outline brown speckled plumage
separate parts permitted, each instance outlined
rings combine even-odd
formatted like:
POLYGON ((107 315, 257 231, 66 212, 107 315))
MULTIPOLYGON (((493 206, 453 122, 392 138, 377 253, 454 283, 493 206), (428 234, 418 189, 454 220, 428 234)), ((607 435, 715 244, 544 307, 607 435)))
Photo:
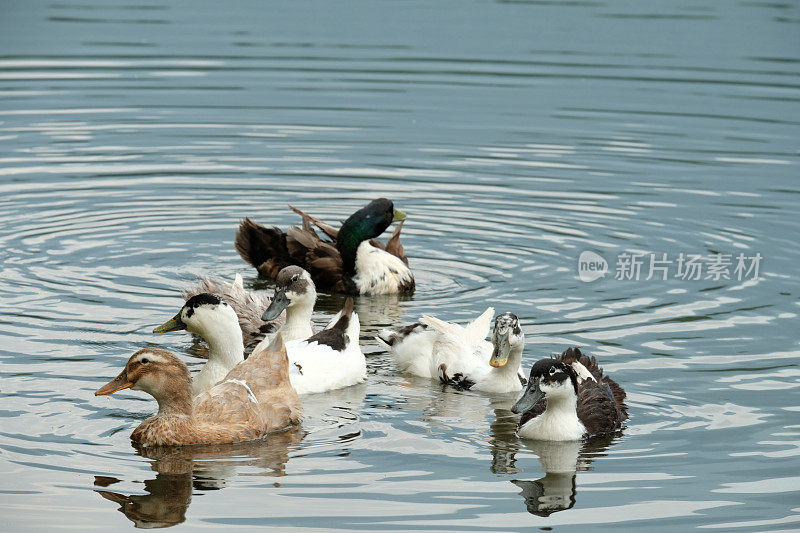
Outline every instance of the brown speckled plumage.
POLYGON ((115 380, 98 390, 96 394, 107 394, 123 388, 122 384, 131 383, 136 390, 145 390, 159 401, 159 412, 139 425, 130 436, 133 441, 144 446, 162 446, 204 444, 223 444, 258 439, 273 431, 279 430, 299 423, 302 411, 298 397, 289 380, 288 360, 282 340, 278 336, 269 346, 258 350, 228 373, 222 382, 192 399, 190 376, 185 364, 172 354, 164 350, 149 348, 136 352, 129 360, 124 370, 115 380))

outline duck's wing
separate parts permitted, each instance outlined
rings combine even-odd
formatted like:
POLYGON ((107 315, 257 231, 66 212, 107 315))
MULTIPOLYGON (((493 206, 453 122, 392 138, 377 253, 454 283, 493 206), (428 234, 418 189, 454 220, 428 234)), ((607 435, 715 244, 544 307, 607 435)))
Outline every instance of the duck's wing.
POLYGON ((302 409, 296 393, 292 387, 289 376, 289 363, 286 348, 279 333, 267 347, 261 346, 244 362, 233 368, 218 386, 211 389, 212 395, 224 394, 224 398, 218 398, 217 402, 223 405, 232 404, 244 404, 252 408, 254 403, 271 429, 277 429, 298 423, 301 417, 302 409), (217 391, 220 385, 226 385, 225 389, 217 391))
POLYGON ((289 342, 288 347, 292 381, 299 394, 322 392, 355 384, 364 378, 366 373, 366 363, 359 347, 359 334, 360 326, 358 316, 354 311, 354 304, 352 298, 348 298, 335 323, 306 340, 289 342))
POLYGON ((459 325, 443 321, 432 316, 423 316, 420 322, 435 331, 436 335, 433 345, 431 361, 431 376, 437 376, 442 383, 449 384, 462 389, 468 389, 478 381, 489 369, 487 362, 489 357, 484 357, 485 343, 482 338, 475 342, 477 334, 475 330, 469 331, 471 324, 465 328, 459 325))
POLYGON ((495 311, 493 307, 488 307, 484 312, 469 324, 465 327, 466 341, 472 345, 476 345, 484 341, 490 330, 492 320, 495 311))
POLYGON ((303 223, 303 229, 310 229, 312 224, 316 226, 335 243, 339 230, 325 223, 319 219, 300 210, 290 205, 289 208, 296 213, 301 216, 303 223))
POLYGON ((308 271, 318 289, 334 292, 344 292, 342 259, 338 250, 334 245, 319 238, 312 228, 304 228, 292 226, 287 233, 287 248, 295 264, 300 265, 308 271))
POLYGON ((619 384, 609 377, 604 375, 602 367, 598 364, 595 357, 583 354, 579 348, 575 347, 570 347, 561 354, 558 359, 569 365, 576 361, 583 365, 595 379, 597 383, 604 383, 609 389, 616 404, 617 409, 622 413, 623 418, 627 418, 627 407, 625 403, 626 394, 623 388, 619 384))
POLYGON ((187 300, 193 296, 203 293, 208 293, 216 295, 228 302, 236 313, 242 333, 246 354, 250 353, 264 338, 266 334, 272 333, 281 327, 285 321, 285 312, 275 320, 270 322, 264 322, 261 318, 271 301, 264 291, 250 291, 244 288, 241 278, 238 274, 233 283, 222 282, 208 278, 201 279, 196 285, 182 290, 182 294, 187 300))
POLYGON ((580 387, 577 403, 577 414, 587 431, 588 436, 593 436, 609 434, 615 432, 620 428, 625 416, 618 408, 612 392, 607 383, 603 382, 597 383, 587 379, 580 387))
POLYGON ((435 330, 430 329, 424 324, 418 322, 413 324, 395 329, 388 328, 381 330, 375 338, 377 342, 394 356, 397 366, 401 371, 411 373, 418 376, 430 378, 434 377, 431 373, 431 360, 433 352, 433 347, 437 334, 435 330))
POLYGON ((276 227, 268 228, 257 223, 246 217, 240 224, 235 237, 234 244, 237 251, 244 260, 254 266, 262 277, 274 279, 282 268, 294 264, 288 250, 286 240, 286 233, 276 227))
POLYGON ((408 267, 408 260, 404 251, 404 247, 400 241, 400 235, 404 221, 400 221, 396 226, 390 238, 385 245, 377 239, 372 239, 369 241, 371 245, 385 251, 398 258, 408 267))

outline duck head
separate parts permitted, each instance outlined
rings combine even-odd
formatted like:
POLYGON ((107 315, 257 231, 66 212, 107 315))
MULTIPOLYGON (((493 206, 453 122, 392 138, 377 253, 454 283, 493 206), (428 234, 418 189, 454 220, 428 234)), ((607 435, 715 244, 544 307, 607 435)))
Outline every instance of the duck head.
POLYGON ((234 324, 238 328, 238 320, 235 312, 229 304, 217 296, 209 293, 201 293, 187 300, 179 312, 171 319, 154 329, 153 333, 160 333, 183 330, 200 335, 205 338, 217 330, 221 324, 234 324))
POLYGON ((342 256, 345 272, 351 271, 355 258, 355 254, 361 242, 380 236, 392 222, 406 220, 406 214, 395 208, 392 201, 385 198, 379 198, 371 202, 354 213, 344 221, 339 231, 336 241, 336 246, 342 256))
POLYGON ((187 400, 189 411, 191 407, 191 378, 187 366, 173 354, 165 350, 156 348, 145 348, 134 353, 129 359, 124 368, 116 378, 100 388, 95 392, 96 396, 109 395, 124 389, 141 390, 153 396, 159 403, 160 411, 167 407, 179 405, 186 409, 187 400))
POLYGON ((519 325, 519 321, 517 316, 509 312, 497 316, 495 323, 492 336, 493 351, 490 361, 490 365, 494 367, 502 367, 506 365, 512 351, 516 351, 520 353, 524 347, 524 336, 519 325))
POLYGON ((284 268, 279 272, 276 281, 275 293, 269 306, 262 316, 262 320, 269 321, 276 320, 283 310, 298 307, 314 307, 317 295, 315 287, 310 275, 306 270, 298 266, 292 265, 284 268))
POLYGON ((573 402, 577 396, 578 388, 577 376, 573 368, 556 359, 544 359, 537 362, 532 366, 527 386, 524 392, 511 409, 513 413, 519 414, 531 410, 543 397, 549 402, 572 399, 573 402))

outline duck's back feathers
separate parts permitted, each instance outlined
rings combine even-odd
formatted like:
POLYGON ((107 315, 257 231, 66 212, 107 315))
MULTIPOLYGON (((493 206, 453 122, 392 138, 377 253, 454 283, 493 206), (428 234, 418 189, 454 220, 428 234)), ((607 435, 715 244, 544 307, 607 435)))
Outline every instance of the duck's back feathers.
POLYGON ((241 223, 236 233, 234 244, 237 251, 244 260, 254 266, 262 276, 272 279, 276 277, 279 271, 286 266, 293 264, 287 248, 286 234, 277 227, 268 228, 257 223, 246 217, 241 223))
POLYGON ((482 377, 489 372, 488 360, 492 350, 492 344, 484 339, 488 333, 495 308, 489 307, 475 320, 463 327, 457 324, 446 322, 432 316, 423 316, 420 322, 436 332, 430 363, 432 377, 437 376, 442 383, 449 384, 461 389, 467 389, 471 387, 482 377))
POLYGON ((241 328, 245 351, 248 355, 264 338, 266 334, 272 333, 281 327, 285 321, 285 313, 281 314, 276 320, 265 323, 261 318, 271 301, 265 292, 251 291, 244 288, 241 276, 237 275, 233 283, 229 283, 206 278, 199 281, 195 286, 182 290, 182 295, 187 301, 193 297, 205 293, 217 296, 229 303, 236 314, 241 328))
MULTIPOLYGON (((584 355, 578 347, 570 347, 561 354, 558 359, 566 364, 570 365, 575 361, 580 363, 592 374, 597 384, 606 385, 602 389, 607 389, 615 403, 616 407, 620 412, 623 420, 628 418, 627 407, 625 403, 626 394, 623 388, 611 378, 604 375, 602 367, 599 366, 595 357, 584 355)), ((589 384, 589 381, 583 383, 589 384)))
POLYGON ((407 372, 419 376, 429 378, 435 377, 431 374, 431 358, 433 351, 433 346, 438 333, 424 324, 419 322, 395 329, 386 328, 381 330, 375 338, 377 342, 394 356, 398 369, 403 372, 407 372))
POLYGON ((354 311, 353 299, 348 297, 342 310, 334 318, 327 328, 307 339, 292 341, 287 344, 290 364, 290 378, 293 386, 299 394, 318 393, 353 385, 362 381, 366 376, 366 362, 359 344, 360 325, 358 315, 354 311))
MULTIPOLYGON (((281 337, 277 335, 270 345, 254 352, 247 360, 231 370, 221 383, 197 397, 194 407, 196 422, 207 427, 227 426, 233 431, 250 432, 254 435, 248 438, 256 438, 270 432, 299 423, 302 415, 302 408, 296 393, 290 383, 287 352, 281 337)), ((239 437, 235 440, 248 440, 239 437)))
POLYGON ((588 380, 581 383, 577 404, 578 417, 586 429, 587 436, 607 435, 619 429, 623 420, 627 417, 625 413, 619 409, 608 384, 604 381, 598 382, 588 380))

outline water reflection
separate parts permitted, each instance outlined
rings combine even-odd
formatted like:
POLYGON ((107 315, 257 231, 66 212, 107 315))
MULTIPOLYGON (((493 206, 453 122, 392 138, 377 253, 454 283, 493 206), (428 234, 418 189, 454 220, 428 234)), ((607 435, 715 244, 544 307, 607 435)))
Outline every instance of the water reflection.
MULTIPOLYGON (((137 454, 151 460, 151 469, 156 472, 156 478, 143 481, 146 494, 132 494, 128 495, 113 491, 96 489, 99 496, 120 505, 119 510, 138 528, 156 528, 169 527, 184 522, 194 490, 217 490, 225 488, 241 466, 254 467, 260 470, 260 475, 280 477, 286 475, 285 466, 289 459, 290 448, 302 441, 303 433, 297 430, 284 433, 270 435, 265 440, 227 445, 137 448, 137 454)), ((122 480, 108 476, 95 476, 95 486, 108 487, 122 480)))
POLYGON ((545 476, 535 480, 512 480, 510 481, 522 490, 519 494, 523 497, 527 511, 532 514, 545 517, 557 512, 572 508, 575 504, 577 495, 576 472, 590 470, 593 458, 602 455, 613 442, 613 436, 600 439, 594 439, 587 442, 575 441, 558 442, 546 441, 524 441, 524 447, 537 455, 545 476))

